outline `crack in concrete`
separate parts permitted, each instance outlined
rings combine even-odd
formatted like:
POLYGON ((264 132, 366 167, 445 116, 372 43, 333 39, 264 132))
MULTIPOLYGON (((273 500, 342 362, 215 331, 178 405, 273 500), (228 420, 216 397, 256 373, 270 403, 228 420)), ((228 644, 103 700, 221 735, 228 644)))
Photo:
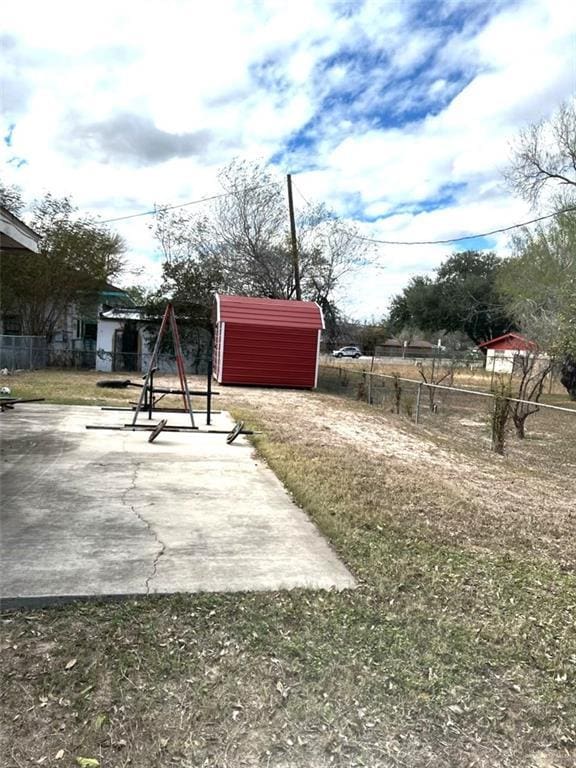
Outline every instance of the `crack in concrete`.
POLYGON ((126 489, 122 495, 122 501, 145 526, 150 535, 152 535, 159 546, 159 549, 154 558, 150 574, 145 578, 146 595, 150 595, 150 582, 154 579, 157 574, 158 563, 161 557, 165 554, 166 548, 166 544, 162 541, 157 532, 150 522, 132 505, 127 502, 127 498, 128 494, 136 489, 136 482, 139 470, 143 462, 135 462, 133 474, 131 480, 130 486, 126 489))

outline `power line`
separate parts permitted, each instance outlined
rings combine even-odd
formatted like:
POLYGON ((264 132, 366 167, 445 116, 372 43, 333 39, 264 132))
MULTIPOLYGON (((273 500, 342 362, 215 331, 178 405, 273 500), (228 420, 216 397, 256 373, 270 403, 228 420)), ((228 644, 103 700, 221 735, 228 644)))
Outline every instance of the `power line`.
MULTIPOLYGON (((369 237, 354 233, 347 233, 350 237, 371 243, 387 245, 437 245, 461 242, 507 232, 558 216, 564 213, 576 212, 576 207, 570 207, 523 222, 485 232, 452 238, 432 240, 409 241, 387 240, 369 237)), ((229 196, 235 192, 226 192, 205 197, 179 204, 164 206, 143 212, 102 220, 101 223, 112 223, 155 214, 203 203, 229 196)), ((272 185, 276 182, 269 182, 264 184, 246 188, 242 191, 248 192, 272 185)), ((306 198, 297 185, 293 182, 294 187, 306 204, 311 205, 310 201, 306 198)), ((341 216, 336 218, 342 220, 341 216)))
POLYGON ((101 220, 101 223, 109 223, 126 220, 149 215, 153 215, 157 213, 180 208, 216 199, 225 196, 230 193, 223 193, 213 196, 207 197, 181 204, 169 206, 165 206, 151 210, 129 215, 103 220, 101 220))
MULTIPOLYGON (((312 206, 312 204, 304 195, 295 183, 292 181, 293 186, 296 190, 302 199, 307 205, 312 206)), ((369 261, 368 264, 372 269, 381 270, 386 270, 387 268, 386 266, 379 264, 374 261, 369 261)), ((353 237, 357 236, 347 232, 345 233, 353 237)))
MULTIPOLYGON (((576 207, 570 207, 522 223, 516 224, 486 232, 454 238, 435 240, 413 241, 396 241, 371 238, 357 234, 348 233, 351 237, 365 241, 381 244, 392 245, 422 245, 449 244, 455 242, 459 242, 506 232, 548 219, 569 212, 576 212, 576 207)), ((297 185, 293 182, 294 187, 306 204, 311 205, 297 185)))
POLYGON ((312 205, 308 199, 306 198, 297 185, 293 180, 292 182, 294 187, 300 196, 306 204, 310 206, 312 205))
POLYGON ((531 220, 501 228, 495 229, 490 231, 454 238, 434 240, 412 241, 396 241, 371 238, 355 234, 350 234, 350 236, 364 241, 389 245, 424 245, 447 244, 469 240, 506 232, 564 214, 562 213, 576 212, 576 207, 570 207, 550 214, 535 218, 531 220))
MULTIPOLYGON (((210 201, 232 195, 235 192, 225 192, 218 194, 205 197, 184 203, 167 206, 163 206, 152 210, 99 221, 101 223, 109 223, 131 219, 177 209, 210 201)), ((253 191, 268 186, 276 182, 270 182, 268 183, 246 188, 241 191, 245 192, 253 191)))

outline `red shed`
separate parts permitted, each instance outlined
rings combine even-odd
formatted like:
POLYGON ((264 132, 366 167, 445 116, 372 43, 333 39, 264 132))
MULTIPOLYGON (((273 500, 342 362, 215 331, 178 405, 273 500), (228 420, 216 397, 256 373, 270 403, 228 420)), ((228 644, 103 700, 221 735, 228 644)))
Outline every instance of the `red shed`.
POLYGON ((321 308, 314 302, 218 295, 215 298, 214 318, 215 326, 213 365, 214 375, 218 382, 224 384, 244 384, 306 388, 314 388, 317 383, 321 330, 325 327, 321 308))

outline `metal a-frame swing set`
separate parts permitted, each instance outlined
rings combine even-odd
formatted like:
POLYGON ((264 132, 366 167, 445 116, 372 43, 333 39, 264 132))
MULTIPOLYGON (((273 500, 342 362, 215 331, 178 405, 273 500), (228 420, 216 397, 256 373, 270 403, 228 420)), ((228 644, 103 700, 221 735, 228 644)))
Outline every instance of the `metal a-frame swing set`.
MULTIPOLYGON (((130 386, 141 388, 140 396, 135 406, 130 408, 103 408, 103 410, 133 410, 134 414, 131 423, 120 426, 106 425, 87 425, 86 429, 104 429, 120 431, 150 431, 148 442, 153 442, 161 432, 201 432, 195 423, 192 402, 192 395, 207 396, 207 427, 211 422, 211 397, 220 394, 211 390, 211 358, 209 366, 206 391, 191 392, 186 377, 184 359, 175 311, 172 303, 168 303, 164 313, 143 384, 126 380, 122 381, 116 380, 97 382, 99 387, 124 388, 130 386), (147 410, 150 421, 157 402, 167 394, 180 395, 183 401, 183 409, 168 409, 173 412, 184 412, 189 414, 191 426, 170 426, 166 417, 154 425, 137 424, 139 413, 147 410), (158 368, 158 359, 163 339, 169 329, 171 330, 180 389, 176 389, 154 386, 154 376, 158 368)), ((202 430, 202 434, 226 434, 229 445, 241 434, 253 434, 252 430, 244 430, 244 422, 237 422, 232 431, 214 429, 202 430)))

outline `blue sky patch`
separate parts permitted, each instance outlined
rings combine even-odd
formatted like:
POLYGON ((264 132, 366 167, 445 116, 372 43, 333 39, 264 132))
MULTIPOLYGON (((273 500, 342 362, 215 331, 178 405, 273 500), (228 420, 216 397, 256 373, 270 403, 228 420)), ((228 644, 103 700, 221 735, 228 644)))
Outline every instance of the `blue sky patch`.
POLYGON ((272 95, 277 97, 288 90, 290 83, 283 67, 287 52, 282 51, 273 56, 269 56, 254 63, 249 68, 249 72, 255 87, 266 89, 272 95))
POLYGON ((20 168, 28 164, 28 162, 26 159, 19 157, 11 157, 7 162, 7 164, 12 165, 17 168, 20 168))
POLYGON ((3 141, 4 143, 7 147, 11 147, 12 146, 13 138, 13 134, 16 126, 15 123, 13 123, 9 125, 9 126, 7 134, 3 137, 3 141))
POLYGON ((490 18, 503 8, 510 6, 517 5, 517 0, 474 0, 467 0, 463 2, 447 2, 424 0, 417 0, 407 5, 407 26, 414 28, 440 28, 453 34, 465 32, 469 34, 476 33, 488 22, 490 18))
POLYGON ((458 251, 471 250, 476 250, 480 251, 485 250, 491 250, 495 249, 495 242, 494 238, 486 237, 477 237, 464 240, 454 244, 454 249, 458 251))
MULTIPOLYGON (((311 119, 285 139, 284 145, 276 150, 271 159, 273 163, 301 171, 315 168, 315 159, 321 144, 338 146, 346 132, 357 137, 369 131, 401 130, 404 126, 420 122, 441 112, 477 76, 479 65, 473 62, 439 62, 453 35, 460 34, 465 24, 478 25, 486 22, 488 15, 484 4, 466 4, 472 12, 468 15, 456 10, 434 14, 434 24, 429 10, 422 16, 418 3, 411 7, 415 37, 428 25, 439 33, 425 33, 419 55, 401 68, 397 62, 402 60, 401 54, 384 40, 377 44, 365 34, 352 47, 346 45, 317 62, 310 78, 310 86, 317 108, 311 119)), ((253 76, 267 87, 285 88, 278 59, 266 59, 251 71, 253 76)))

